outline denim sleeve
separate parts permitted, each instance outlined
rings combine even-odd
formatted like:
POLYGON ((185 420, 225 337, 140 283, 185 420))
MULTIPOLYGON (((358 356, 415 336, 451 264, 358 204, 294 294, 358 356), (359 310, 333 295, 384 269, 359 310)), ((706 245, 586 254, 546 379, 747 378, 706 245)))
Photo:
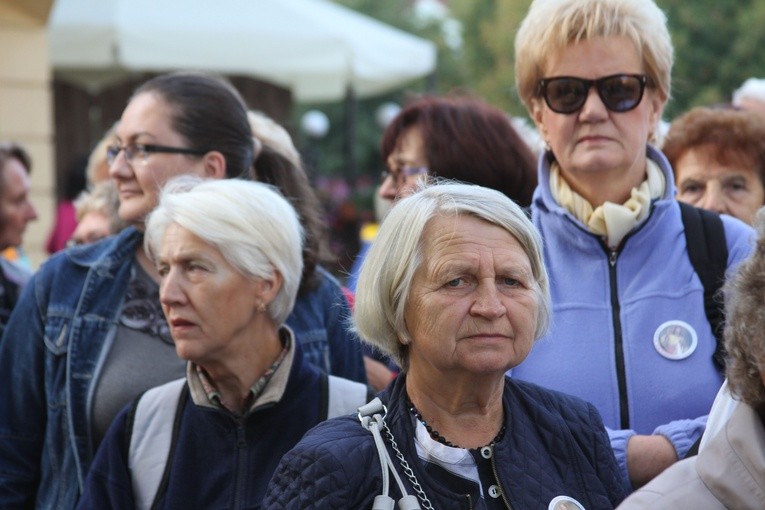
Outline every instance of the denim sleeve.
POLYGON ((326 309, 327 316, 326 321, 328 338, 330 346, 330 356, 331 374, 366 384, 367 380, 363 358, 361 341, 351 329, 351 310, 347 299, 344 294, 340 285, 336 283, 333 287, 332 305, 326 309))
POLYGON ((46 427, 47 399, 44 379, 45 367, 45 351, 42 315, 36 301, 36 291, 40 284, 37 274, 24 288, 0 340, 0 508, 33 508, 40 476, 40 467, 46 427))
POLYGON ((130 510, 136 508, 132 488, 132 481, 128 463, 128 448, 129 440, 126 436, 126 428, 127 416, 130 409, 130 403, 116 417, 99 447, 88 474, 82 496, 77 506, 78 510, 102 509, 123 510, 130 510))

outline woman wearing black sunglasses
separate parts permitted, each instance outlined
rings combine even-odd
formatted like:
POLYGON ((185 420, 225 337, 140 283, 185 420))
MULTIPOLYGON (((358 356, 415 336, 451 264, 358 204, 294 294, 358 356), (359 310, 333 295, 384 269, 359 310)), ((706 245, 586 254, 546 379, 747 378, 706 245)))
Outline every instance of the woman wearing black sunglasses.
MULTIPOLYGON (((516 77, 519 94, 548 146, 538 168, 539 185, 532 203, 532 218, 544 237, 546 262, 550 273, 555 321, 546 341, 540 341, 524 364, 513 370, 513 376, 579 396, 594 403, 610 432, 612 445, 627 484, 639 487, 687 452, 705 429, 706 416, 723 378, 712 359, 717 344, 704 309, 704 289, 689 259, 671 166, 660 152, 650 145, 669 95, 673 51, 664 13, 650 0, 534 0, 516 36, 516 77)), ((750 250, 751 229, 737 220, 723 217, 729 268, 745 258, 750 250)))

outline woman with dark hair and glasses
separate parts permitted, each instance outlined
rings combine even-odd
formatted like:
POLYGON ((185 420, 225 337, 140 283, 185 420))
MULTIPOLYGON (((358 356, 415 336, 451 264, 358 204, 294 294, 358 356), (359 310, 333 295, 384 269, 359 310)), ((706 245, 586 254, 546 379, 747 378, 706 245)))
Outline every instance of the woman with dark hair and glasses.
MULTIPOLYGON (((515 43, 517 90, 548 148, 538 164, 538 185, 531 207, 533 221, 543 235, 555 320, 545 342, 541 340, 525 362, 511 371, 513 376, 584 398, 594 404, 602 416, 626 484, 640 486, 687 453, 705 429, 706 416, 724 377, 713 361, 717 343, 705 311, 704 288, 690 260, 672 169, 663 154, 651 145, 669 95, 673 50, 664 14, 652 0, 534 0, 518 31, 515 43)), ((752 230, 741 221, 723 215, 721 227, 727 243, 727 268, 737 265, 751 251, 752 230)))
POLYGON ((118 234, 96 243, 71 248, 51 257, 40 269, 23 292, 0 344, 0 508, 74 508, 98 444, 118 411, 146 389, 185 376, 186 363, 179 358, 159 301, 159 275, 147 256, 142 243, 145 218, 157 204, 160 187, 170 178, 184 173, 208 178, 246 177, 253 162, 254 144, 243 101, 234 88, 221 78, 199 73, 175 73, 154 77, 136 90, 124 111, 115 133, 115 142, 108 150, 110 173, 119 194, 119 217, 130 225, 118 234))
POLYGON ((482 101, 467 97, 454 96, 450 97, 423 97, 407 105, 391 122, 386 129, 381 142, 381 152, 387 168, 383 173, 379 193, 382 198, 394 201, 412 193, 418 181, 426 176, 457 180, 498 190, 524 207, 529 205, 536 185, 535 155, 513 126, 508 115, 482 101))
MULTIPOLYGON (((509 116, 502 111, 480 100, 463 96, 450 96, 444 97, 426 96, 415 100, 402 109, 386 128, 381 143, 381 153, 387 168, 382 174, 378 197, 393 202, 410 195, 421 181, 430 178, 443 178, 479 185, 500 191, 523 207, 529 206, 536 183, 535 154, 514 127, 509 116)), ((395 373, 395 366, 374 352, 368 352, 365 360, 369 382, 378 390, 383 389, 395 373)), ((347 284, 349 289, 355 292, 361 266, 372 243, 367 240, 363 244, 350 272, 347 284)))

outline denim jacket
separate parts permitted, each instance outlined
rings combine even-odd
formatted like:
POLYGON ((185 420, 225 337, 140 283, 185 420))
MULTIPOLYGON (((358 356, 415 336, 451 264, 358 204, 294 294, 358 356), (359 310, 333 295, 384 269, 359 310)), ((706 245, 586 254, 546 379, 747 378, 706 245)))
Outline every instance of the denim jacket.
MULTIPOLYGON (((91 422, 93 395, 99 375, 115 335, 125 293, 131 277, 133 254, 143 235, 132 227, 105 241, 56 253, 43 265, 24 290, 0 342, 0 508, 40 508, 73 509, 82 490, 88 469, 95 453, 92 439, 91 422)), ((331 374, 366 382, 359 343, 345 330, 348 304, 337 281, 324 271, 322 283, 316 290, 300 298, 287 322, 307 352, 307 358, 322 369, 331 368, 331 374)))
POLYGON ((132 227, 105 241, 57 253, 46 262, 27 284, 0 341, 0 481, 0 509, 22 508, 69 509, 74 508, 94 453, 91 439, 90 420, 93 389, 115 333, 118 316, 130 277, 134 251, 141 238, 140 233, 132 227))
POLYGON ((348 327, 351 313, 349 304, 338 281, 324 268, 317 266, 316 271, 321 281, 316 289, 298 296, 291 314, 285 322, 293 331, 303 350, 305 360, 311 363, 323 371, 336 376, 364 383, 367 382, 362 353, 362 345, 359 339, 348 327))

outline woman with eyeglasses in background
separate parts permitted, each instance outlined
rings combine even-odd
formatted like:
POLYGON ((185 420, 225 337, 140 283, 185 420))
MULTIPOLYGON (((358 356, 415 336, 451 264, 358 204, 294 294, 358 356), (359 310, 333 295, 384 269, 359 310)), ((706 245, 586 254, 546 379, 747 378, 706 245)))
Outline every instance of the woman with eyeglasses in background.
MULTIPOLYGON (((500 191, 523 207, 529 206, 536 183, 535 154, 513 125, 509 116, 504 112, 480 100, 464 96, 426 96, 415 100, 402 109, 386 128, 381 143, 381 154, 387 168, 382 174, 378 196, 394 204, 399 199, 411 195, 421 180, 429 178, 443 178, 479 185, 500 191)), ((386 368, 381 362, 386 361, 376 353, 368 352, 365 360, 369 382, 378 390, 383 389, 395 373, 393 363, 386 368)), ((347 284, 349 289, 355 293, 360 268, 372 243, 367 241, 363 245, 351 269, 347 284)))
POLYGON ((249 175, 255 149, 244 103, 236 90, 223 79, 199 73, 172 73, 151 79, 136 90, 122 115, 115 133, 115 144, 107 149, 111 175, 119 194, 119 218, 131 225, 116 235, 99 242, 69 249, 52 256, 33 277, 11 318, 0 345, 0 508, 75 508, 94 454, 115 415, 145 389, 185 376, 186 362, 179 359, 159 301, 157 270, 143 250, 144 220, 157 203, 160 187, 172 177, 183 173, 209 178, 230 178, 249 175))
POLYGON ((480 100, 467 97, 455 96, 451 97, 423 97, 407 105, 387 126, 381 142, 381 152, 387 168, 383 173, 379 193, 381 197, 393 201, 411 194, 418 181, 424 177, 437 177, 475 184, 498 190, 524 207, 529 205, 536 184, 535 155, 513 126, 510 117, 502 111, 480 100))
MULTIPOLYGON (((712 360, 717 344, 704 309, 704 289, 689 258, 672 169, 663 154, 650 145, 669 95, 673 50, 664 14, 652 0, 534 0, 515 40, 515 67, 518 92, 548 148, 538 168, 538 186, 531 207, 533 221, 543 235, 555 320, 548 334, 512 376, 578 396, 593 403, 602 415, 626 484, 638 487, 686 454, 704 431, 706 416, 724 377, 712 360)), ((739 220, 721 217, 727 244, 729 269, 749 255, 752 230, 739 220)))

